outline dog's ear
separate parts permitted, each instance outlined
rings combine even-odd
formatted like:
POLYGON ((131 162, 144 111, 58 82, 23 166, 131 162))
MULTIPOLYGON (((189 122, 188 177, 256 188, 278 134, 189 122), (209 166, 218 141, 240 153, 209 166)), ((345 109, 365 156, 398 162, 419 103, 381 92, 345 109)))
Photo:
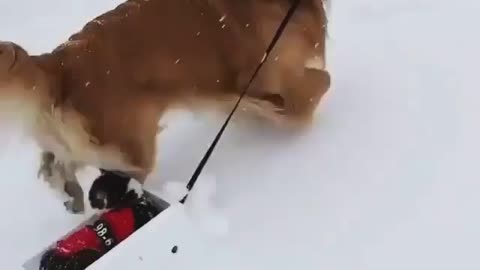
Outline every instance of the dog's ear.
POLYGON ((28 90, 32 90, 30 86, 35 83, 35 78, 42 72, 41 69, 28 53, 28 52, 18 45, 12 42, 4 42, 0 41, 0 88, 6 89, 14 87, 17 88, 28 88, 28 90))
POLYGON ((4 42, 0 42, 0 78, 3 79, 6 77, 13 67, 16 61, 16 49, 13 43, 4 42))
POLYGON ((112 209, 130 201, 135 200, 143 196, 143 189, 141 184, 134 179, 124 175, 109 171, 104 170, 100 170, 102 174, 95 179, 89 191, 89 201, 92 208, 101 210, 112 209))
POLYGON ((13 111, 13 115, 18 115, 19 108, 17 104, 21 104, 22 107, 29 106, 31 102, 35 103, 42 99, 48 99, 50 94, 58 87, 57 84, 59 79, 56 66, 53 58, 49 57, 32 56, 24 49, 15 43, 9 42, 0 42, 0 102, 2 102, 0 109, 1 113, 13 111))

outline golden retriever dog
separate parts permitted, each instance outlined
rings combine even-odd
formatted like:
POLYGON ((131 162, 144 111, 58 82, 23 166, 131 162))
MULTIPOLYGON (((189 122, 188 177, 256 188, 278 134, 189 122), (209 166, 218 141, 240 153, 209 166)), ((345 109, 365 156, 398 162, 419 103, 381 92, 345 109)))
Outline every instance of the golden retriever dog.
MULTIPOLYGON (((61 192, 65 192, 73 199, 65 204, 73 212, 83 212, 83 192, 75 177, 75 170, 81 166, 89 165, 125 173, 142 183, 153 170, 156 156, 156 135, 160 132, 159 121, 166 111, 180 107, 192 110, 214 109, 227 113, 233 106, 255 70, 265 56, 265 51, 293 0, 128 0, 114 9, 95 18, 53 51, 39 55, 30 55, 19 45, 7 42, 0 43, 0 105, 4 113, 9 110, 27 127, 27 131, 43 150, 39 173, 48 182, 60 181, 61 192)), ((311 125, 315 109, 330 86, 330 76, 325 64, 326 16, 323 0, 303 0, 268 58, 241 104, 242 112, 246 111, 253 119, 263 119, 282 127, 299 130, 311 125)))

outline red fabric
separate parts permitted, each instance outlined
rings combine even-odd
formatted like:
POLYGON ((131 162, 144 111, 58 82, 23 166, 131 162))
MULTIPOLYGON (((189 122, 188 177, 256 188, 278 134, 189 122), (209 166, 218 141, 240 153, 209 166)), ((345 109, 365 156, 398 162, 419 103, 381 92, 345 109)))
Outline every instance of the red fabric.
POLYGON ((118 243, 122 241, 132 234, 135 230, 135 218, 133 212, 131 208, 125 208, 113 211, 105 213, 102 217, 103 220, 107 221, 118 243))
MULTIPOLYGON (((76 232, 64 239, 57 242, 56 249, 59 255, 67 256, 71 256, 82 250, 89 249, 96 250, 100 252, 103 251, 103 244, 100 238, 96 234, 91 227, 85 227, 76 232)), ((108 223, 117 242, 121 242, 129 236, 135 231, 135 222, 132 210, 133 209, 127 208, 117 210, 108 212, 102 215, 100 218, 108 223)))
POLYGON ((102 246, 102 244, 100 240, 95 233, 92 228, 86 227, 74 233, 65 239, 58 241, 56 249, 59 254, 65 256, 71 256, 82 250, 88 249, 92 249, 100 251, 102 246))

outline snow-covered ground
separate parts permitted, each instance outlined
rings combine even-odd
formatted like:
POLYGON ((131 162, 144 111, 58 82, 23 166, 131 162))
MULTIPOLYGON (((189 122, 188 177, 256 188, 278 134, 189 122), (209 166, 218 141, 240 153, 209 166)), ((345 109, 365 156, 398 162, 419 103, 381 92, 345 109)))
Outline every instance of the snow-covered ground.
MULTIPOLYGON (((480 241, 480 188, 478 158, 480 147, 478 72, 480 40, 476 26, 480 25, 480 2, 473 0, 448 1, 444 0, 333 0, 332 4, 328 61, 333 78, 333 85, 319 110, 318 122, 311 131, 299 137, 289 137, 270 130, 235 124, 228 129, 205 171, 206 175, 214 176, 217 191, 212 203, 217 210, 220 234, 208 242, 212 249, 233 251, 236 257, 222 269, 236 269, 239 260, 255 269, 355 270, 432 269, 480 269, 479 245, 480 241)), ((15 132, 1 128, 0 168, 4 179, 0 183, 0 210, 4 215, 0 223, 0 269, 20 269, 22 263, 87 217, 68 215, 45 184, 36 179, 37 150, 29 140, 21 139, 15 132)), ((0 0, 0 39, 18 42, 33 54, 48 51, 64 40, 92 17, 115 6, 120 0, 14 0, 0 0)), ((168 182, 186 182, 221 123, 182 113, 159 139, 161 146, 158 174, 148 183, 151 190, 160 192, 168 182)), ((196 254, 189 253, 184 259, 192 262, 191 269, 203 269, 194 263, 196 254)), ((217 260, 221 253, 197 255, 217 260)), ((145 245, 156 245, 145 241, 145 245)))

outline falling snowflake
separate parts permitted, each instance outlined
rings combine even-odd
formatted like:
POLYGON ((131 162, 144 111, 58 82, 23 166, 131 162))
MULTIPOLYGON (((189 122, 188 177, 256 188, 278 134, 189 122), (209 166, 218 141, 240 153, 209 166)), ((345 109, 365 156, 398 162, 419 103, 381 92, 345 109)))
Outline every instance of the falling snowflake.
POLYGON ((244 27, 248 27, 247 28, 251 25, 248 23, 244 25, 246 26, 244 27))
POLYGON ((267 57, 267 53, 265 52, 262 58, 261 62, 264 62, 265 61, 267 57))
POLYGON ((313 47, 318 48, 319 44, 318 42, 314 44, 316 45, 313 47))
POLYGON ((88 81, 85 83, 85 87, 87 87, 91 84, 90 81, 88 81))
POLYGON ((226 26, 226 24, 223 24, 221 27, 223 30, 226 26))
POLYGON ((175 63, 176 64, 178 64, 180 62, 180 58, 176 60, 175 63))
POLYGON ((223 15, 219 20, 219 22, 223 22, 225 20, 226 16, 227 15, 223 15))
POLYGON ((109 75, 111 71, 109 69, 108 71, 107 69, 106 74, 109 75))
POLYGON ((196 36, 200 36, 201 32, 200 31, 196 33, 196 36))

